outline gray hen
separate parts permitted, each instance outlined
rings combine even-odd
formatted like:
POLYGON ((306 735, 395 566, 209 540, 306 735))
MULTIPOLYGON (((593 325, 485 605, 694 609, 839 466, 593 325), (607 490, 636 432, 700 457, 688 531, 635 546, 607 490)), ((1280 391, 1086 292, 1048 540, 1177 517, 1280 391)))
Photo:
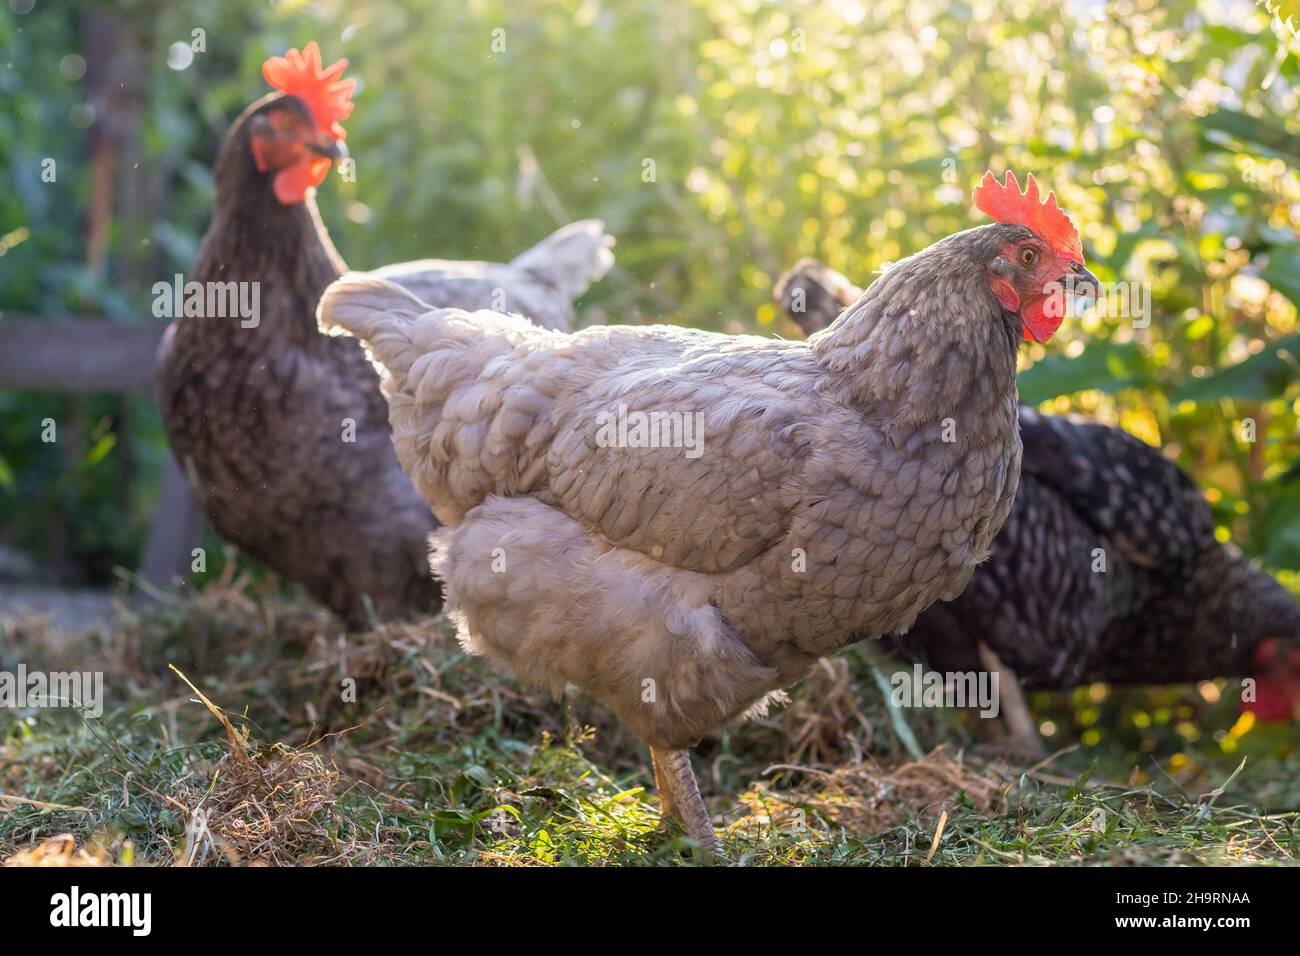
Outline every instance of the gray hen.
MULTIPOLYGON (((1151 447, 1119 429, 1061 416, 1047 416, 1021 405, 1018 416, 1023 449, 1020 486, 1010 515, 991 551, 961 596, 925 611, 906 635, 887 639, 895 651, 945 672, 967 672, 1004 664, 1029 689, 1060 689, 1101 681, 1122 684, 1156 684, 1250 675, 1256 678, 1256 698, 1242 704, 1265 720, 1300 718, 1300 605, 1272 578, 1215 538, 1212 514, 1198 487, 1184 472, 1151 447)), ((792 320, 810 332, 829 326, 859 292, 843 275, 807 258, 781 277, 773 294, 792 320)), ((1036 749, 1031 721, 1006 706, 1019 746, 1036 749)))
POLYGON ((324 293, 319 318, 364 340, 382 366, 397 456, 447 529, 437 552, 450 606, 466 646, 510 668, 524 680, 559 690, 571 682, 608 705, 650 748, 666 806, 709 851, 720 847, 695 783, 687 751, 702 735, 804 676, 822 654, 905 627, 934 600, 959 593, 1009 512, 1020 466, 1013 386, 1017 345, 1026 328, 1042 340, 1056 328, 1044 320, 1045 284, 1083 269, 1073 228, 1059 249, 1025 225, 1007 222, 953 235, 894 267, 865 293, 840 323, 802 343, 664 327, 596 327, 566 336, 495 313, 430 310, 399 287, 370 276, 345 277, 324 293))

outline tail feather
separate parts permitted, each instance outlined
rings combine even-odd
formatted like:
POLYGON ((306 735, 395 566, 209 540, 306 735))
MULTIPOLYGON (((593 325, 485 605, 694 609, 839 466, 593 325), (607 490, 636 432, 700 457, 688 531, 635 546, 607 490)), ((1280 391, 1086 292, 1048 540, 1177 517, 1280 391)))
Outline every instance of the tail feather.
POLYGON ((575 299, 606 274, 613 265, 614 259, 611 249, 615 239, 605 233, 605 224, 602 220, 591 219, 569 223, 511 261, 511 265, 528 271, 549 283, 570 299, 575 299))
POLYGON ((478 456, 465 451, 480 442, 485 425, 507 399, 505 386, 493 387, 481 381, 495 362, 532 340, 553 338, 559 334, 541 329, 522 316, 431 307, 398 285, 366 274, 349 274, 332 283, 321 297, 317 318, 321 329, 343 329, 363 341, 382 370, 379 386, 388 404, 392 437, 398 460, 443 523, 455 523, 463 511, 492 490, 494 478, 478 456))
POLYGON ((392 282, 363 273, 349 273, 332 283, 323 294, 317 308, 318 327, 323 331, 344 330, 367 344, 378 362, 392 373, 405 373, 416 356, 411 348, 410 328, 419 316, 435 310, 406 289, 392 282))

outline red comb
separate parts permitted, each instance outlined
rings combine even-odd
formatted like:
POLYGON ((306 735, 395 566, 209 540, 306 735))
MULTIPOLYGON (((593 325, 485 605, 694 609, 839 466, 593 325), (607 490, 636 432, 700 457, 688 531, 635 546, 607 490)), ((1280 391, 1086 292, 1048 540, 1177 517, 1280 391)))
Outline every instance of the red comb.
POLYGON ((272 56, 264 62, 262 72, 268 83, 278 90, 301 99, 308 107, 319 127, 329 133, 336 140, 343 140, 346 134, 340 122, 349 116, 354 106, 350 97, 356 83, 355 79, 343 80, 339 79, 347 65, 347 59, 339 60, 327 68, 323 68, 318 45, 313 41, 307 44, 302 51, 291 49, 282 57, 272 56))
POLYGON ((1038 185, 1032 173, 1028 175, 1026 191, 1023 195, 1014 173, 1008 169, 1005 183, 1000 183, 991 171, 986 173, 981 183, 973 191, 972 198, 976 207, 998 222, 1019 224, 1027 227, 1048 243, 1057 253, 1080 263, 1084 263, 1080 237, 1073 223, 1058 205, 1054 192, 1049 192, 1046 201, 1040 201, 1038 185))

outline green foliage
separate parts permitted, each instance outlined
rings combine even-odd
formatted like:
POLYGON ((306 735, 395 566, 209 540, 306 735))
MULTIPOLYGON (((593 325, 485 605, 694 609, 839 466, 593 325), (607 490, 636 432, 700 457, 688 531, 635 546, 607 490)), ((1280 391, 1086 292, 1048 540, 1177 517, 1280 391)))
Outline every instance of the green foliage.
POLYGON ((1237 364, 1211 374, 1185 382, 1174 390, 1171 397, 1175 402, 1189 401, 1202 404, 1227 399, 1241 399, 1256 402, 1266 401, 1286 394, 1300 378, 1300 333, 1293 333, 1271 343, 1259 352, 1237 364))
MULTIPOLYGON (((348 128, 357 181, 334 177, 320 189, 321 210, 347 260, 358 269, 421 256, 508 258, 566 219, 600 215, 619 239, 617 271, 586 298, 587 322, 673 321, 710 328, 794 334, 778 323, 769 290, 778 272, 801 255, 816 255, 864 285, 885 265, 978 220, 967 194, 985 168, 1034 170, 1079 223, 1090 263, 1103 280, 1150 283, 1150 327, 1102 310, 1068 321, 1052 345, 1027 347, 1023 397, 1053 410, 1092 413, 1166 447, 1208 490, 1225 536, 1293 569, 1295 518, 1284 506, 1270 507, 1271 480, 1300 457, 1295 354, 1300 267, 1296 43, 1259 8, 1170 0, 1096 6, 1029 3, 821 0, 712 0, 507 2, 226 0, 85 2, 78 18, 46 2, 24 17, 0 11, 0 161, 0 308, 45 314, 84 310, 137 320, 147 315, 149 284, 191 266, 210 203, 210 164, 229 119, 266 88, 258 69, 265 56, 318 38, 327 57, 347 56, 361 84, 348 128), (138 166, 118 169, 119 199, 102 261, 89 255, 83 236, 91 195, 92 146, 73 118, 89 80, 69 81, 59 70, 63 55, 84 48, 96 11, 120 23, 136 45, 141 100, 138 166), (167 67, 167 50, 202 26, 208 46, 182 71, 167 67), (59 187, 39 182, 40 157, 60 158, 59 187), (153 203, 126 202, 131 188, 144 183, 153 203), (1259 425, 1256 443, 1239 439, 1245 418, 1259 425)), ((149 488, 162 455, 154 422, 129 415, 135 439, 108 450, 93 472, 106 477, 60 503, 77 527, 103 502, 138 525, 148 509, 124 507, 118 483, 149 488), (126 463, 120 449, 150 447, 126 463)), ((27 489, 52 484, 64 466, 34 448, 33 427, 48 398, 13 396, 0 457, 0 519, 12 520, 27 489)), ((133 564, 136 530, 112 547, 116 560, 133 564)))
POLYGON ((1300 481, 1293 481, 1287 485, 1274 491, 1268 496, 1264 509, 1263 525, 1270 530, 1263 536, 1261 558, 1268 564, 1278 567, 1293 568, 1300 567, 1300 481))
POLYGON ((1114 342, 1102 341, 1089 346, 1078 356, 1050 355, 1044 357, 1020 374, 1018 383, 1021 400, 1031 404, 1039 404, 1060 396, 1087 390, 1093 390, 1110 395, 1122 389, 1139 387, 1150 384, 1147 358, 1140 346, 1133 342, 1114 342))

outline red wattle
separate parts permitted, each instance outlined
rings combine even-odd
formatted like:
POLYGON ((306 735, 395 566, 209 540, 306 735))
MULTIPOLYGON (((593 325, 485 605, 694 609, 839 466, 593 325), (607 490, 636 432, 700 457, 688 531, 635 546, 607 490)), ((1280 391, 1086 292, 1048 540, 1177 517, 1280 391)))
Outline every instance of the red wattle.
POLYGON ((321 157, 306 159, 287 167, 275 175, 273 186, 276 197, 283 205, 290 205, 302 202, 306 199, 309 190, 319 185, 325 178, 331 166, 330 159, 321 157))
POLYGON ((1283 687, 1265 677, 1256 677, 1255 700, 1251 702, 1241 702, 1240 710, 1253 713, 1260 723, 1274 723, 1287 721, 1293 716, 1288 695, 1283 687))
POLYGON ((1021 311, 1022 322, 1026 338, 1041 343, 1047 342, 1055 333, 1063 321, 1064 308, 1060 308, 1061 302, 1057 303, 1057 308, 1052 310, 1063 314, 1048 315, 1044 305, 1053 299, 1049 296, 1029 301, 1021 311))

